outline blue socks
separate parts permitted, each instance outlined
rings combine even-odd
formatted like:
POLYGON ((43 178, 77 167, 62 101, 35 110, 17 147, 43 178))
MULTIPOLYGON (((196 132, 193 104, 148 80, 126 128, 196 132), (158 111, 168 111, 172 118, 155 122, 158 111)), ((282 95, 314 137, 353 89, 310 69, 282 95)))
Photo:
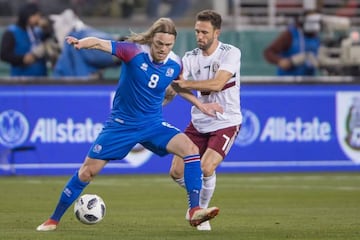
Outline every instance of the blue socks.
MULTIPOLYGON (((184 176, 185 184, 188 196, 189 206, 191 208, 199 207, 199 196, 202 185, 202 173, 200 163, 200 155, 197 154, 184 157, 184 176)), ((68 182, 65 187, 61 195, 58 203, 51 217, 52 220, 59 221, 66 211, 72 204, 80 195, 85 187, 90 183, 88 182, 83 182, 78 178, 78 170, 68 182)))
POLYGON ((198 155, 192 155, 184 157, 184 176, 185 184, 188 196, 189 205, 190 209, 199 206, 199 196, 202 184, 202 173, 200 163, 200 155, 196 154, 198 155))
POLYGON ((76 172, 66 185, 61 195, 58 203, 56 207, 54 212, 50 218, 56 221, 59 221, 66 211, 71 205, 80 195, 83 190, 89 183, 90 182, 83 182, 79 179, 78 175, 78 171, 76 171, 76 172))

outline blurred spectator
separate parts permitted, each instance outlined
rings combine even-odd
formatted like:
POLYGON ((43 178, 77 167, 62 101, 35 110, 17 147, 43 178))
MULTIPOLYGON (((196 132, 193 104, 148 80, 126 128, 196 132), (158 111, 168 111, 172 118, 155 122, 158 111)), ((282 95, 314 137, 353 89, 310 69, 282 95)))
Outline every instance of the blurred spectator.
POLYGON ((191 1, 187 0, 149 0, 147 1, 146 12, 148 17, 151 18, 155 18, 159 17, 159 10, 162 3, 169 4, 170 8, 169 12, 164 16, 166 17, 175 18, 179 18, 184 16, 184 15, 188 9, 191 1))
POLYGON ((359 5, 357 0, 349 0, 344 3, 343 6, 336 10, 335 15, 339 16, 348 17, 352 17, 356 16, 358 8, 358 4, 359 5))
POLYGON ((47 76, 47 71, 46 62, 44 58, 36 58, 32 51, 34 49, 42 42, 42 34, 38 25, 41 18, 40 9, 36 3, 27 3, 20 7, 16 24, 9 25, 2 37, 0 52, 1 59, 11 65, 10 70, 10 76, 47 76))
POLYGON ((58 15, 51 15, 50 17, 54 22, 53 27, 57 41, 61 49, 61 53, 57 61, 53 71, 53 76, 58 77, 82 77, 88 79, 97 79, 101 77, 102 70, 109 67, 117 66, 120 64, 119 60, 111 55, 99 50, 88 51, 84 50, 77 50, 71 45, 65 43, 65 37, 69 35, 80 39, 88 36, 99 37, 99 38, 117 40, 109 34, 90 27, 83 23, 72 10, 68 9, 58 15))
POLYGON ((42 33, 42 37, 43 41, 35 47, 32 50, 33 55, 38 59, 46 58, 45 59, 47 63, 47 66, 49 66, 52 68, 55 64, 60 53, 60 48, 55 38, 51 20, 47 17, 42 17, 39 21, 39 28, 41 29, 42 33))
POLYGON ((90 5, 94 6, 93 3, 86 0, 70 0, 70 5, 72 10, 73 9, 76 13, 76 14, 81 16, 84 15, 84 11, 86 11, 86 8, 90 5))
POLYGON ((265 49, 264 54, 265 59, 270 63, 277 65, 277 75, 282 76, 312 76, 316 75, 318 66, 317 55, 320 44, 320 39, 319 35, 321 15, 310 9, 296 19, 295 24, 291 25, 283 32, 265 49))
POLYGON ((11 5, 8 0, 0 0, 0 16, 7 16, 12 14, 12 10, 11 5))
POLYGON ((122 18, 129 18, 133 16, 135 4, 134 0, 121 0, 120 3, 121 10, 121 14, 122 18))

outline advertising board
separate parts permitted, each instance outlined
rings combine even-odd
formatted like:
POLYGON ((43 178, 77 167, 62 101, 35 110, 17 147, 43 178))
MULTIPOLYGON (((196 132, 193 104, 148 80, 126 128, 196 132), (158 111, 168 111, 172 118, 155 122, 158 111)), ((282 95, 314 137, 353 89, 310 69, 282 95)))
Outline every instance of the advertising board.
MULTIPOLYGON (((241 101, 243 117, 242 127, 229 154, 217 170, 220 172, 273 172, 296 171, 360 171, 360 85, 322 84, 243 84, 241 88, 241 101)), ((71 174, 80 166, 93 142, 109 115, 115 85, 37 85, 22 84, 18 85, 0 85, 0 175, 14 174, 31 175, 56 175, 71 174)), ((119 173, 168 173, 172 156, 160 157, 137 145, 126 158, 109 163, 102 172, 106 174, 119 173)), ((190 119, 190 104, 177 96, 172 103, 164 107, 164 116, 169 123, 183 130, 190 119)))

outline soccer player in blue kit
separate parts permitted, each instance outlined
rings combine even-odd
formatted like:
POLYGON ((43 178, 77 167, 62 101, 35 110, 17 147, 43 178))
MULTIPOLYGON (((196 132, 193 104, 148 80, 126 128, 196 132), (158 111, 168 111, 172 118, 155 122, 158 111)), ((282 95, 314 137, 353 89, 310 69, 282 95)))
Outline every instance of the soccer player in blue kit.
MULTIPOLYGON (((177 34, 175 26, 172 20, 168 18, 160 18, 146 31, 142 33, 132 33, 125 42, 120 42, 90 37, 79 39, 70 36, 66 39, 68 44, 72 44, 77 49, 98 49, 116 56, 123 61, 119 82, 113 103, 113 107, 109 118, 105 123, 104 128, 92 145, 85 160, 80 168, 70 179, 64 188, 54 211, 50 218, 37 227, 37 231, 51 231, 56 229, 62 216, 90 182, 105 166, 111 160, 123 159, 138 142, 146 148, 161 156, 171 153, 183 158, 185 165, 185 181, 190 212, 190 218, 189 222, 191 226, 196 226, 216 216, 220 210, 216 207, 206 208, 199 208, 199 194, 202 183, 202 176, 199 151, 195 144, 184 134, 163 119, 162 110, 162 104, 166 97, 169 86, 181 74, 182 66, 180 58, 172 50, 177 34)), ((198 106, 204 104, 197 102, 198 106)))

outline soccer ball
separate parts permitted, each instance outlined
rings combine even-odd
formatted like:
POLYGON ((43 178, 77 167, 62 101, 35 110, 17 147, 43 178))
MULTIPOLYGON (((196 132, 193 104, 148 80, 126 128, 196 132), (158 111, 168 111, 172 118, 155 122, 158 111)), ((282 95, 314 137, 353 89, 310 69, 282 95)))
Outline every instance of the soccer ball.
POLYGON ((102 198, 95 194, 85 194, 80 197, 77 200, 74 205, 74 212, 76 217, 81 223, 88 224, 88 225, 95 224, 99 222, 104 218, 106 210, 106 207, 104 202, 102 198))

